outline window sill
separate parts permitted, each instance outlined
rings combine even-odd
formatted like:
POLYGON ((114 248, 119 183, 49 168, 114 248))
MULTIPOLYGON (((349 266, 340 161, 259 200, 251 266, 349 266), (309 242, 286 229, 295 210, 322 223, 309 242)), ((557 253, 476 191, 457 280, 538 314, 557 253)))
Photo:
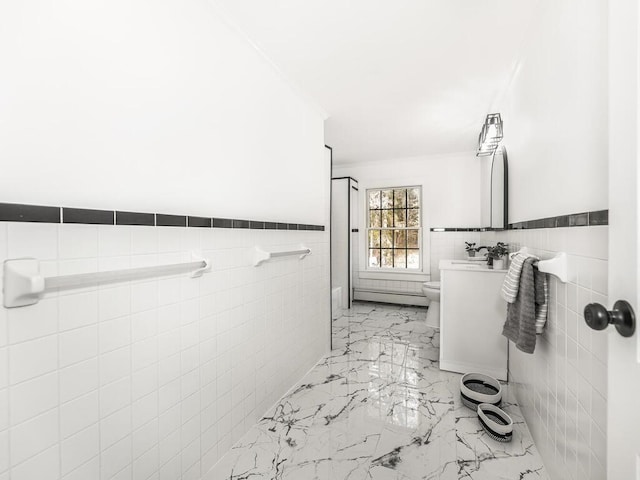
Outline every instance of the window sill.
POLYGON ((424 282, 430 280, 430 274, 421 271, 411 272, 401 272, 386 270, 388 271, 359 271, 359 279, 367 279, 388 280, 405 281, 424 282))

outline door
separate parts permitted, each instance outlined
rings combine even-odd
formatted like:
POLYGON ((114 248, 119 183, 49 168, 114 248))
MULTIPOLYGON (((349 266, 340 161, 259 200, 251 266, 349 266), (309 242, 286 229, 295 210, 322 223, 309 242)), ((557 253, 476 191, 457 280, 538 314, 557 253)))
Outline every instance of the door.
MULTIPOLYGON (((609 5, 609 231, 609 309, 619 299, 628 301, 637 313, 640 307, 638 290, 639 274, 638 169, 639 154, 638 147, 639 130, 638 117, 640 113, 638 93, 639 42, 640 20, 637 0, 610 0, 609 5)), ((640 480, 640 353, 638 332, 626 339, 610 326, 604 331, 593 334, 608 334, 608 396, 607 473, 610 480, 640 480)))

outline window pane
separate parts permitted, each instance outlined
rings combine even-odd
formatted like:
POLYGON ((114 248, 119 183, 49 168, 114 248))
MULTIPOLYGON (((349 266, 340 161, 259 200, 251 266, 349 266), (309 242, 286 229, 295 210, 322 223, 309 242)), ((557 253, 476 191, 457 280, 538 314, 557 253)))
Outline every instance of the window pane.
POLYGON ((369 233, 369 248, 380 248, 380 230, 370 230, 369 233))
POLYGON ((405 189, 402 189, 398 190, 394 190, 394 208, 405 208, 406 204, 406 194, 407 190, 405 189))
POLYGON ((382 248, 392 248, 393 246, 393 230, 382 230, 381 233, 381 244, 382 248))
POLYGON ((419 239, 418 230, 407 230, 407 247, 410 248, 419 248, 419 239))
POLYGON ((370 220, 370 227, 380 227, 381 215, 381 214, 380 210, 374 211, 376 210, 373 210, 369 212, 370 217, 369 222, 370 220))
POLYGON ((407 210, 407 226, 410 227, 416 227, 420 226, 419 218, 419 214, 420 210, 418 209, 411 209, 407 210))
POLYGON ((415 269, 419 268, 419 250, 409 249, 407 251, 407 268, 415 268, 415 269))
POLYGON ((366 199, 368 208, 367 250, 368 254, 367 264, 369 268, 402 269, 419 269, 421 247, 420 238, 421 222, 420 187, 413 188, 399 187, 390 187, 368 190, 366 199))
POLYGON ((382 227, 393 227, 393 210, 382 210, 382 227))
POLYGON ((413 189, 408 189, 408 196, 407 207, 411 208, 415 208, 420 206, 419 203, 419 189, 417 188, 411 188, 413 189))
POLYGON ((378 189, 378 191, 373 191, 369 192, 369 208, 372 209, 380 209, 380 199, 381 193, 378 189))
POLYGON ((406 250, 404 249, 396 249, 398 250, 394 250, 394 266, 397 268, 406 268, 406 250))
POLYGON ((369 252, 369 266, 372 267, 379 267, 380 265, 380 250, 378 249, 370 249, 369 252))
POLYGON ((393 266, 393 250, 391 249, 382 249, 382 267, 385 268, 392 268, 393 266))
POLYGON ((393 190, 383 190, 382 193, 382 208, 393 208, 393 190))
POLYGON ((405 248, 406 246, 406 233, 408 233, 404 230, 394 230, 394 248, 405 248))

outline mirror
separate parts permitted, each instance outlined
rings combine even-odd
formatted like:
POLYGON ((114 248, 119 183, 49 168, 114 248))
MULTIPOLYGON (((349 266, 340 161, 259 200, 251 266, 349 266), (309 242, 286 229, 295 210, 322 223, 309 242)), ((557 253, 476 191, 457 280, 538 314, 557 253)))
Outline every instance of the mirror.
POLYGON ((508 224, 507 193, 508 195, 507 154, 504 146, 499 146, 492 156, 481 157, 481 224, 483 228, 500 229, 505 229, 508 224))

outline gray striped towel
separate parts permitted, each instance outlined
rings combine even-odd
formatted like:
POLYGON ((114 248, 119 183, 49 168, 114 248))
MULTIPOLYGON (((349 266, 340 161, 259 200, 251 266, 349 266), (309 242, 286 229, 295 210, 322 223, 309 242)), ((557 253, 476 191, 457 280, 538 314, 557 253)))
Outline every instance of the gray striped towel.
POLYGON ((509 303, 514 303, 517 297, 522 269, 524 263, 527 258, 532 257, 537 260, 539 259, 533 255, 520 253, 518 253, 512 258, 509 269, 505 277, 501 292, 502 297, 509 303))
POLYGON ((534 353, 536 342, 536 328, 535 324, 536 314, 536 300, 535 277, 533 265, 534 258, 526 258, 523 266, 521 270, 520 281, 521 285, 517 293, 517 297, 515 302, 507 304, 507 318, 503 328, 502 334, 514 343, 518 349, 526 353, 534 353))
POLYGON ((535 321, 536 333, 541 334, 547 321, 549 298, 549 288, 547 275, 542 272, 539 272, 536 268, 536 275, 535 279, 536 283, 536 307, 535 314, 536 316, 535 321))

